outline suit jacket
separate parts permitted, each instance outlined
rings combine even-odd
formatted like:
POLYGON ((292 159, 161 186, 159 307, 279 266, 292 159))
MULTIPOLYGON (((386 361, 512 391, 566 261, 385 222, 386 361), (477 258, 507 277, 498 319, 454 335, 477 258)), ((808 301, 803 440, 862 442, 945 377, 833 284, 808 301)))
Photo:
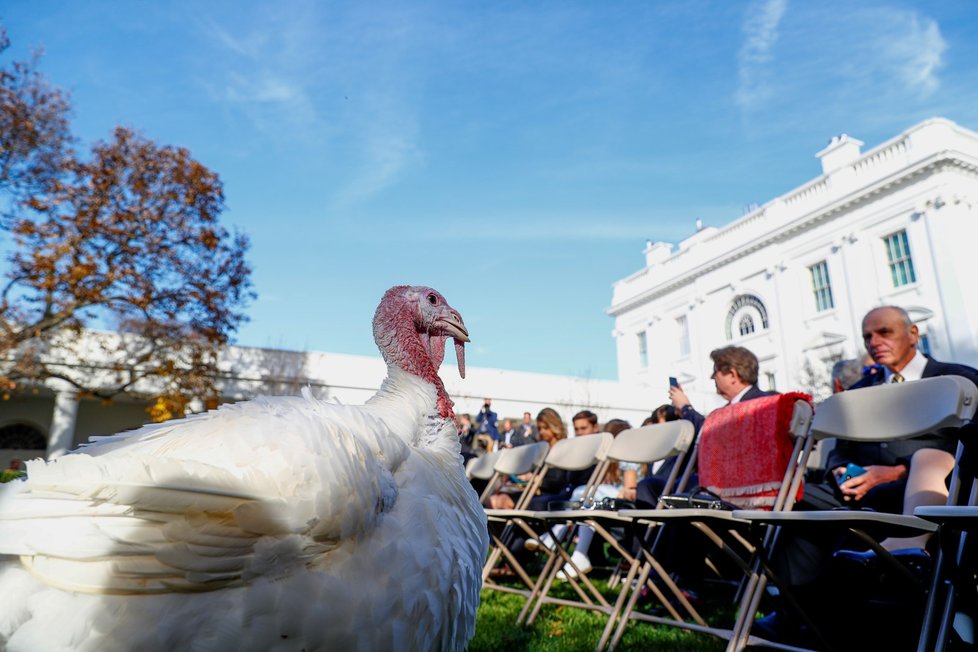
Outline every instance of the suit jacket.
POLYGON ((521 423, 516 428, 518 432, 519 432, 525 443, 532 443, 538 441, 538 436, 536 424, 529 424, 529 425, 521 423))
MULTIPOLYGON (((862 466, 875 465, 897 466, 902 465, 909 467, 910 457, 918 450, 925 448, 935 448, 955 454, 958 436, 957 429, 950 428, 909 439, 897 440, 889 442, 856 442, 844 440, 838 440, 835 447, 830 453, 826 462, 827 472, 851 462, 862 466)), ((926 378, 947 375, 959 375, 967 378, 978 385, 978 370, 963 365, 941 362, 928 358, 921 378, 926 378)), ((854 390, 878 384, 883 381, 883 373, 865 377, 849 389, 854 390)))
MULTIPOLYGON (((525 444, 529 443, 524 437, 520 429, 513 429, 510 441, 510 446, 513 447, 521 446, 525 444)), ((503 446, 505 444, 506 434, 505 432, 500 432, 498 442, 499 446, 503 446)))

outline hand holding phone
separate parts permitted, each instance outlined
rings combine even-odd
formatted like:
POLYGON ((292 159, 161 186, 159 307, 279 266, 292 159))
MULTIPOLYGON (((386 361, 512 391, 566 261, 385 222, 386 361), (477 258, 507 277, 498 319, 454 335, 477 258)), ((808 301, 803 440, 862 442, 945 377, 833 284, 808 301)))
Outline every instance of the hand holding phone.
POLYGON ((840 486, 845 482, 850 479, 866 473, 866 469, 856 464, 849 462, 838 480, 840 486))
POLYGON ((679 388, 679 384, 677 378, 675 377, 669 377, 669 386, 679 388))

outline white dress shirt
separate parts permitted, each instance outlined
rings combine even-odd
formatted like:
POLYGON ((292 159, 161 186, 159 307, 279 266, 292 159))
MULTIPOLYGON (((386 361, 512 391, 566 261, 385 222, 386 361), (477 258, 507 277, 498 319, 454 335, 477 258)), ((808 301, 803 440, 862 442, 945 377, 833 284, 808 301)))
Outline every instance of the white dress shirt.
MULTIPOLYGON (((922 374, 926 365, 927 359, 921 352, 915 351, 914 357, 910 360, 904 368, 899 371, 900 375, 903 377, 904 381, 910 381, 922 379, 922 374)), ((893 382, 893 371, 885 366, 885 382, 889 383, 893 382)))

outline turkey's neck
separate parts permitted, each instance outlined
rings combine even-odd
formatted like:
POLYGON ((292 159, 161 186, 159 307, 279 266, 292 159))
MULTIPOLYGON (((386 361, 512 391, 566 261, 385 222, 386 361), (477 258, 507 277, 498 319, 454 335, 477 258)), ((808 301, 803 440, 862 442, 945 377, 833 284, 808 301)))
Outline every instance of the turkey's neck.
POLYGON ((391 338, 381 346, 381 352, 386 362, 393 365, 432 384, 435 388, 438 400, 438 412, 441 417, 454 420, 453 402, 449 397, 437 372, 440 363, 444 356, 445 336, 423 336, 418 333, 411 322, 400 321, 394 330, 391 338), (433 359, 437 359, 437 365, 433 359))

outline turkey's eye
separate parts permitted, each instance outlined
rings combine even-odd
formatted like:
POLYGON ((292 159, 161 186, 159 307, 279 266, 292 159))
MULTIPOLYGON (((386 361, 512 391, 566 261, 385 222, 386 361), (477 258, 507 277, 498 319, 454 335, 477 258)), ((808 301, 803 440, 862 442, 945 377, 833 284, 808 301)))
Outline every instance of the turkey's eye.
POLYGON ((436 295, 430 293, 427 297, 428 302, 432 305, 436 305, 437 303, 437 299, 436 295))

